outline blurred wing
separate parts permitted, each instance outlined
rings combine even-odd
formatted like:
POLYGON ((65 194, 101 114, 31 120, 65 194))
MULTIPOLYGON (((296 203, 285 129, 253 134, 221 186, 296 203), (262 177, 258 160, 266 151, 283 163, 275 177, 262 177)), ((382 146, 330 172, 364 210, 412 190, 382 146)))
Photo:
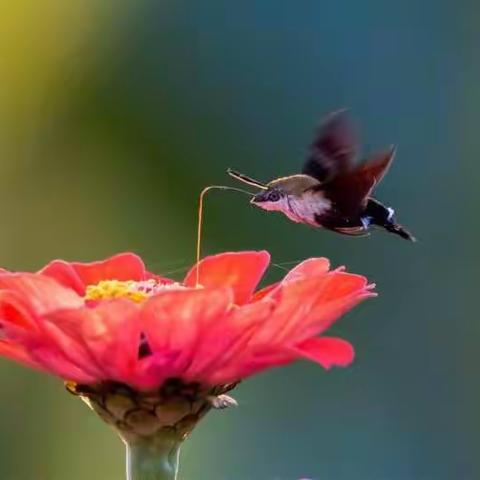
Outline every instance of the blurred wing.
POLYGON ((357 153, 358 147, 357 135, 355 130, 348 117, 346 109, 330 114, 325 121, 321 124, 310 148, 309 154, 303 168, 302 173, 312 176, 320 181, 324 181, 332 178, 340 172, 349 170, 352 166, 357 153))
POLYGON ((348 216, 355 215, 365 208, 368 198, 377 184, 382 180, 388 169, 395 155, 395 150, 393 147, 387 150, 375 155, 367 162, 346 173, 338 175, 321 187, 326 197, 331 200, 335 209, 343 215, 348 216))

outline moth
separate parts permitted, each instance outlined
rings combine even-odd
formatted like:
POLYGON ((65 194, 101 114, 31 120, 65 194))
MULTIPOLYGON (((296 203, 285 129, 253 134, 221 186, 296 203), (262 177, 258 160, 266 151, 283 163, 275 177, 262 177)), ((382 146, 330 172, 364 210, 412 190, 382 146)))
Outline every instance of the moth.
POLYGON ((415 241, 414 237, 401 225, 396 222, 394 210, 373 197, 373 191, 386 174, 395 156, 395 147, 390 147, 373 155, 361 164, 357 162, 359 148, 356 131, 345 110, 331 113, 320 126, 311 145, 301 173, 275 179, 266 184, 232 169, 228 169, 229 175, 242 182, 258 188, 260 192, 254 195, 251 200, 251 204, 268 211, 279 211, 295 222, 323 228, 343 235, 360 236, 367 234, 373 226, 397 235, 406 240, 415 241))

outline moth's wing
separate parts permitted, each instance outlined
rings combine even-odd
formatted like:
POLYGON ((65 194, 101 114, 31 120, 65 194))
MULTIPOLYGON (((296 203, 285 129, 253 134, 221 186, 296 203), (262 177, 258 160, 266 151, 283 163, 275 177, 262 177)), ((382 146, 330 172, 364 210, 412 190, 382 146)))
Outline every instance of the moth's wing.
POLYGON ((346 110, 340 110, 329 115, 320 126, 312 144, 306 161, 303 167, 302 173, 312 176, 322 182, 332 178, 341 172, 347 171, 352 167, 358 151, 358 142, 357 133, 349 118, 346 110))
POLYGON ((392 145, 387 149, 379 152, 371 157, 367 161, 366 166, 370 165, 374 170, 373 172, 376 179, 374 187, 382 181, 389 169, 395 157, 396 151, 396 147, 392 145))
POLYGON ((353 216, 361 212, 365 207, 368 199, 376 185, 380 182, 386 173, 395 155, 395 150, 393 147, 373 156, 370 160, 348 172, 336 176, 330 181, 322 185, 321 188, 325 196, 332 202, 332 206, 339 214, 347 216, 353 216))

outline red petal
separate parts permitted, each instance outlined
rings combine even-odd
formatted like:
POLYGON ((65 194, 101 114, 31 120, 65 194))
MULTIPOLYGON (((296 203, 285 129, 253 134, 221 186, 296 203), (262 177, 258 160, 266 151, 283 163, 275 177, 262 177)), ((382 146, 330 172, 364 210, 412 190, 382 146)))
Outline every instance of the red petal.
POLYGON ((225 383, 231 383, 258 373, 264 370, 284 365, 290 363, 296 359, 298 355, 289 351, 274 349, 269 349, 266 346, 265 350, 261 350, 257 352, 245 348, 243 354, 236 359, 236 361, 232 361, 220 366, 214 371, 209 379, 211 384, 215 385, 225 383))
POLYGON ((0 324, 7 333, 7 335, 13 332, 24 331, 22 332, 33 331, 38 331, 37 322, 33 314, 25 304, 20 295, 16 292, 6 290, 8 291, 0 291, 0 324))
POLYGON ((231 287, 234 293, 234 302, 237 304, 243 304, 250 300, 255 289, 262 277, 270 261, 270 255, 265 251, 258 252, 231 252, 208 257, 204 258, 198 266, 193 267, 187 275, 184 282, 188 286, 195 287, 197 283, 197 267, 199 270, 199 284, 205 287, 231 287))
POLYGON ((0 290, 9 290, 15 292, 18 296, 22 298, 23 303, 28 305, 35 313, 40 315, 53 310, 68 308, 77 308, 84 305, 83 299, 72 291, 61 286, 54 280, 43 275, 27 273, 20 273, 16 274, 4 274, 0 275, 0 290))
POLYGON ((92 377, 99 379, 103 379, 102 370, 102 366, 97 363, 95 357, 92 355, 81 334, 82 323, 77 317, 76 312, 71 316, 75 316, 75 325, 68 325, 68 315, 64 312, 56 312, 48 319, 42 319, 42 332, 44 336, 42 340, 46 348, 59 352, 58 361, 62 363, 62 355, 65 360, 74 365, 92 377))
POLYGON ((84 283, 87 285, 95 284, 103 280, 113 280, 126 281, 130 280, 137 281, 142 281, 145 277, 145 267, 141 258, 133 253, 123 253, 114 256, 102 261, 87 263, 74 262, 71 264, 75 269, 84 283))
POLYGON ((339 271, 335 271, 327 274, 288 283, 283 285, 275 297, 279 300, 279 306, 276 313, 281 319, 272 318, 278 325, 265 325, 273 329, 276 327, 279 331, 275 337, 278 341, 286 341, 294 339, 302 340, 318 334, 330 327, 332 323, 338 319, 357 304, 366 298, 373 295, 370 291, 365 278, 359 275, 350 274, 339 271))
MULTIPOLYGON (((56 312, 48 316, 48 320, 63 333, 65 337, 56 339, 57 345, 68 359, 95 377, 103 373, 104 378, 131 383, 133 373, 137 365, 138 351, 141 331, 137 315, 139 310, 137 304, 125 299, 118 299, 102 303, 94 308, 85 308, 56 312)), ((49 330, 49 334, 54 336, 55 330, 49 330)))
POLYGON ((252 300, 253 301, 257 301, 261 300, 269 295, 277 289, 281 284, 281 282, 278 282, 267 286, 260 290, 254 293, 252 300))
POLYGON ((139 359, 136 373, 131 385, 141 390, 152 390, 157 389, 159 385, 162 385, 165 380, 169 378, 169 374, 172 370, 172 366, 177 360, 179 358, 180 352, 173 352, 166 354, 157 352, 140 359, 139 359))
POLYGON ((88 263, 72 262, 67 262, 60 260, 54 261, 47 265, 40 273, 51 276, 64 285, 74 289, 80 295, 84 294, 86 285, 93 285, 98 283, 103 280, 113 280, 126 281, 130 280, 139 281, 146 279, 146 273, 144 264, 140 257, 132 253, 122 253, 109 258, 105 260, 88 263))
POLYGON ((303 338, 311 337, 326 330, 339 318, 359 303, 369 297, 376 296, 371 290, 371 286, 368 285, 365 277, 358 275, 336 271, 330 273, 325 279, 320 288, 308 317, 294 334, 303 338))
MULTIPOLYGON (((72 338, 60 331, 55 324, 51 324, 42 316, 36 314, 26 305, 18 292, 10 290, 2 290, 0 294, 0 322, 6 337, 2 346, 0 353, 15 359, 20 362, 36 368, 40 368, 65 378, 76 380, 92 379, 92 373, 98 374, 86 352, 78 346, 72 338)), ((65 290, 52 280, 47 278, 48 282, 53 282, 59 289, 65 290)), ((66 292, 73 294, 70 290, 66 292)))
POLYGON ((315 276, 324 274, 328 273, 330 267, 330 263, 328 259, 322 257, 318 258, 311 258, 304 261, 299 264, 291 270, 288 273, 283 280, 282 283, 286 283, 291 281, 298 280, 303 278, 315 276))
POLYGON ((348 296, 355 292, 366 291, 368 286, 368 280, 363 276, 340 271, 332 271, 327 278, 328 279, 322 289, 322 293, 318 300, 324 301, 324 302, 348 296))
POLYGON ((98 379, 88 374, 76 365, 70 362, 64 356, 60 351, 47 346, 47 347, 41 346, 37 348, 29 349, 31 357, 42 367, 42 369, 61 378, 87 384, 95 383, 98 379))
POLYGON ((288 272, 281 282, 270 285, 255 293, 253 298, 255 301, 260 300, 268 296, 272 296, 273 297, 280 292, 281 287, 288 283, 312 277, 318 277, 327 274, 329 270, 330 264, 328 259, 322 257, 318 258, 314 258, 308 259, 298 264, 298 265, 288 272))
POLYGON ((39 274, 53 278, 59 283, 64 286, 72 289, 81 296, 85 296, 85 284, 80 277, 73 265, 63 260, 55 260, 47 264, 41 271, 40 269, 39 274))
POLYGON ((165 292, 158 295, 145 303, 142 309, 142 330, 145 334, 153 353, 171 356, 178 354, 178 358, 170 366, 169 376, 180 376, 192 362, 202 362, 201 356, 211 354, 210 349, 204 350, 201 346, 212 329, 221 324, 232 304, 232 298, 230 289, 200 289, 198 290, 181 290, 165 292))
POLYGON ((298 355, 318 363, 328 370, 333 366, 340 366, 344 367, 349 365, 354 360, 354 348, 350 343, 340 338, 328 337, 313 337, 295 346, 293 349, 298 355))
MULTIPOLYGON (((325 276, 319 276, 290 282, 283 285, 275 292, 272 298, 278 302, 275 309, 267 320, 262 325, 252 341, 256 345, 265 345, 282 344, 287 341, 292 341, 291 335, 296 328, 303 323, 312 309, 321 284, 324 280, 325 276)), ((268 295, 262 302, 268 300, 268 295)))
POLYGON ((33 368, 39 369, 41 368, 30 356, 26 349, 20 345, 18 345, 8 340, 0 339, 0 355, 10 359, 14 360, 27 366, 33 368))
POLYGON ((191 378, 202 378, 208 383, 220 370, 231 369, 241 369, 247 345, 254 334, 259 324, 267 320, 274 306, 272 302, 257 302, 232 309, 229 314, 220 321, 216 321, 210 328, 203 333, 195 349, 195 357, 187 372, 187 376, 191 378))

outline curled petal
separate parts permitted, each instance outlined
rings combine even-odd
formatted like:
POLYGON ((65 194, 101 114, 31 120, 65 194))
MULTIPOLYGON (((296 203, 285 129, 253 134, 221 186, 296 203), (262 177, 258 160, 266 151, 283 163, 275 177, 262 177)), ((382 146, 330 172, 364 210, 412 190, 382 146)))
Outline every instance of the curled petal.
POLYGON ((249 301, 255 289, 265 272, 270 260, 270 256, 267 251, 252 252, 242 252, 226 253, 208 257, 204 259, 188 273, 184 281, 185 285, 192 287, 196 287, 197 273, 198 268, 198 274, 199 284, 204 287, 214 288, 223 287, 230 287, 234 293, 234 302, 241 305, 249 301))

